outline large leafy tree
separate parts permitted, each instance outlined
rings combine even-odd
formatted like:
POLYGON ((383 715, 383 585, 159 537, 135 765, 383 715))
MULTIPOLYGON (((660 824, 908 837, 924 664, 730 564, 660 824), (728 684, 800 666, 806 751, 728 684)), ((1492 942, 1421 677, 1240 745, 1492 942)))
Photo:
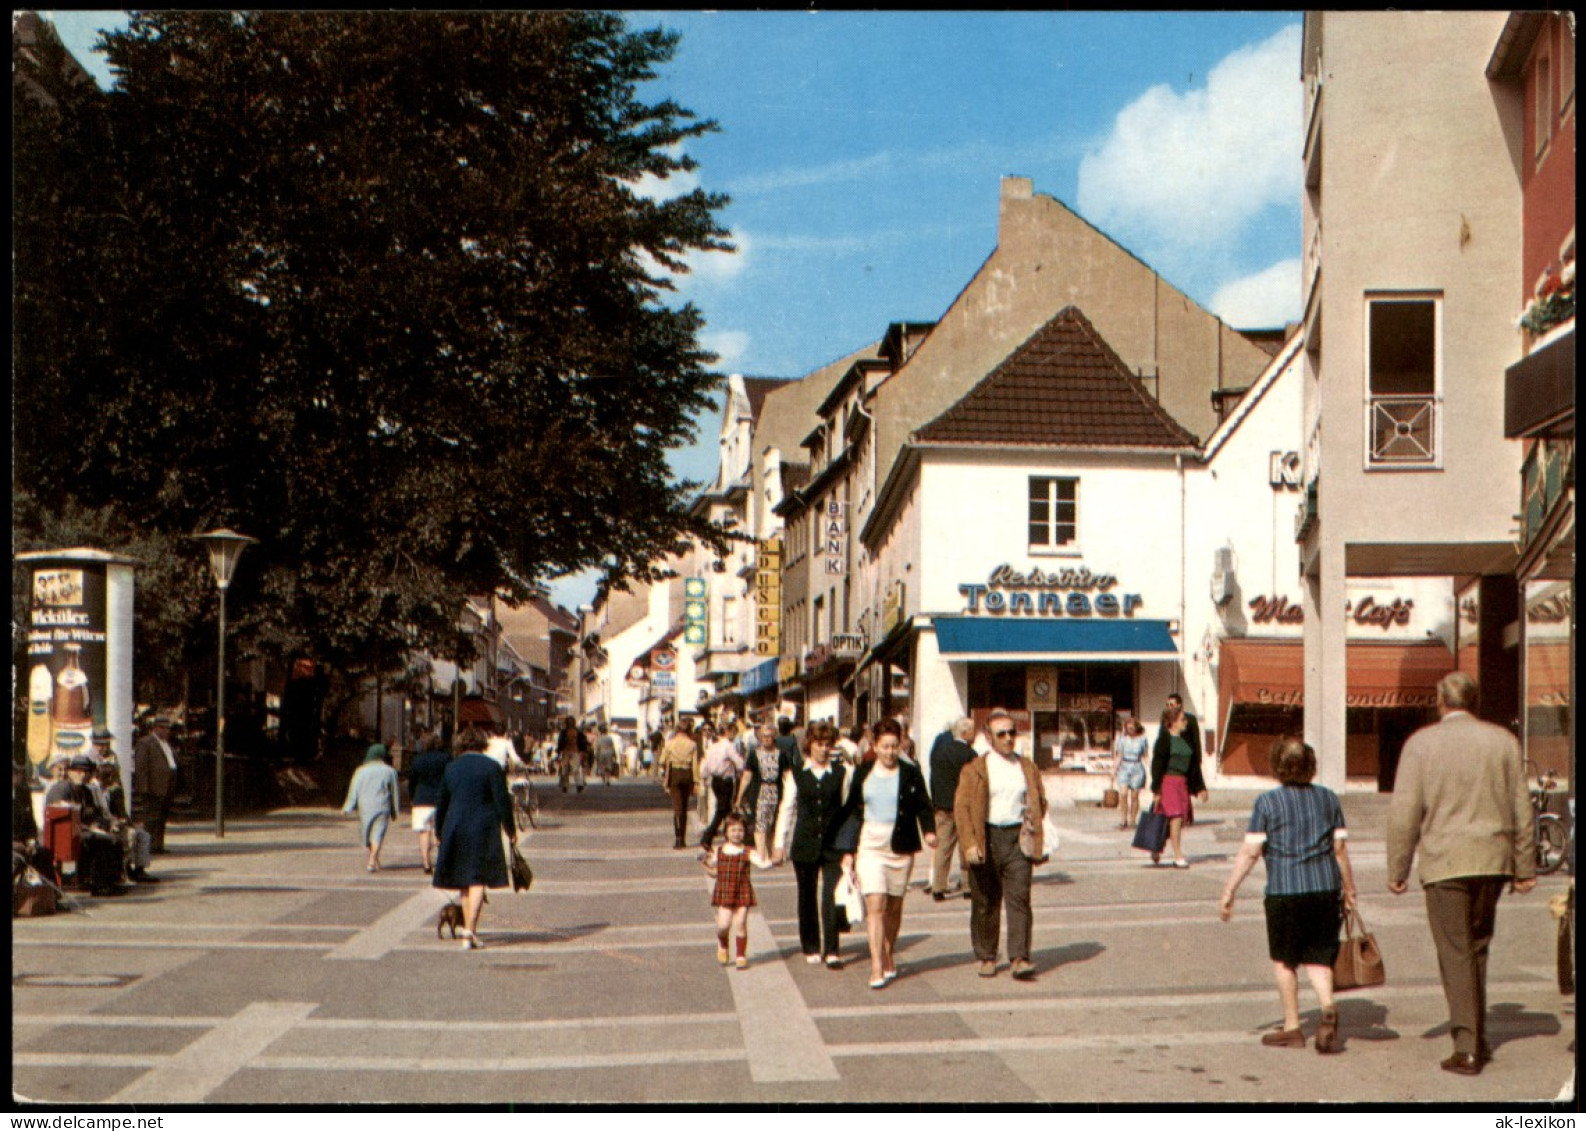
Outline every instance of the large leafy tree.
POLYGON ((731 249, 716 215, 726 198, 700 190, 658 201, 639 185, 693 168, 680 143, 716 127, 669 101, 644 102, 638 90, 675 51, 675 33, 632 30, 604 13, 143 12, 103 41, 118 80, 108 95, 71 83, 46 98, 14 97, 16 282, 15 475, 42 514, 114 512, 117 527, 172 535, 226 524, 254 535, 232 605, 248 647, 267 653, 310 652, 344 672, 392 670, 410 648, 466 655, 456 624, 463 594, 496 592, 515 602, 548 576, 593 567, 632 577, 691 537, 722 537, 688 514, 664 455, 692 438, 691 420, 717 381, 698 342, 702 316, 667 292, 691 251, 731 249))

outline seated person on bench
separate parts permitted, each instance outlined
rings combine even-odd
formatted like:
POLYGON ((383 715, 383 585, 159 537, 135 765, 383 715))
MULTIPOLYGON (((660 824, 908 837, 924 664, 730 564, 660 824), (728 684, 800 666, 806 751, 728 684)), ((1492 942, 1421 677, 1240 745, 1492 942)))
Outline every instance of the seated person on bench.
POLYGON ((120 895, 127 889, 120 882, 122 866, 122 849, 113 832, 113 818, 102 807, 89 783, 97 769, 95 760, 87 754, 77 754, 67 762, 65 779, 54 782, 46 792, 45 805, 64 803, 79 806, 81 830, 81 858, 78 862, 78 878, 95 896, 120 895))

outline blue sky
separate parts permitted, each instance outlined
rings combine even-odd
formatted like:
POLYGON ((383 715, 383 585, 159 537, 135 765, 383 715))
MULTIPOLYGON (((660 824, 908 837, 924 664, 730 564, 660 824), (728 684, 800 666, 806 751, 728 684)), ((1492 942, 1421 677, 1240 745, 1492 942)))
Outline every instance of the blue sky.
MULTIPOLYGON (((799 377, 879 336, 890 321, 937 319, 994 248, 1000 177, 1029 175, 1037 191, 1063 200, 1203 305, 1239 328, 1279 326, 1299 316, 1301 90, 1299 12, 651 12, 626 14, 635 29, 663 25, 683 33, 677 55, 643 94, 651 100, 669 96, 722 128, 687 145, 700 168, 680 185, 647 185, 658 196, 697 184, 733 197, 723 217, 739 244, 739 253, 700 255, 678 289, 707 316, 706 345, 720 354, 722 371, 777 377, 799 377)), ((117 12, 51 14, 70 49, 108 85, 103 59, 89 51, 99 27, 120 18, 117 12)), ((702 419, 697 443, 673 460, 678 476, 702 482, 714 478, 717 418, 702 419)), ((554 596, 569 607, 590 599, 592 577, 557 584, 554 596)))

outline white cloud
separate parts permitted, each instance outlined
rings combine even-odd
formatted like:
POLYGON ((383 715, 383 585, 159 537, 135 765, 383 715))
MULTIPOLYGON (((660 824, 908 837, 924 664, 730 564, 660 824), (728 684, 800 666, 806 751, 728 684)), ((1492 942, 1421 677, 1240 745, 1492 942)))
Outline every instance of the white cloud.
POLYGON ((707 331, 700 334, 700 344, 706 349, 718 355, 716 368, 722 371, 732 372, 737 370, 741 361, 747 356, 750 344, 750 335, 746 332, 734 330, 707 331))
POLYGON ((1231 326, 1241 329, 1276 328, 1298 319, 1301 313, 1302 287, 1301 280, 1302 260, 1295 258, 1281 261, 1254 275, 1232 281, 1218 288, 1208 305, 1210 310, 1231 326))
POLYGON ((1095 224, 1128 240, 1178 253, 1227 241, 1266 206, 1296 204, 1301 190, 1300 165, 1302 110, 1299 78, 1300 27, 1291 25, 1264 42, 1235 51, 1212 68, 1205 88, 1177 94, 1167 85, 1153 86, 1118 114, 1110 135, 1080 162, 1078 197, 1079 210, 1095 224))
POLYGON ((684 258, 690 273, 684 279, 691 279, 701 285, 717 285, 734 280, 746 269, 753 244, 748 235, 740 231, 732 233, 731 238, 737 250, 733 252, 705 251, 689 251, 684 258))

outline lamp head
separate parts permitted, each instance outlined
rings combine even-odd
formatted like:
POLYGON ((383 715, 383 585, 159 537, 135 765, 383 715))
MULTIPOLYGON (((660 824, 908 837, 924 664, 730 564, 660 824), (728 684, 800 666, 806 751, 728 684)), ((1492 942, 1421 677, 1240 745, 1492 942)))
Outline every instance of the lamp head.
POLYGON ((243 549, 258 540, 225 528, 190 536, 204 543, 209 553, 211 570, 219 589, 224 590, 228 587, 243 549))

